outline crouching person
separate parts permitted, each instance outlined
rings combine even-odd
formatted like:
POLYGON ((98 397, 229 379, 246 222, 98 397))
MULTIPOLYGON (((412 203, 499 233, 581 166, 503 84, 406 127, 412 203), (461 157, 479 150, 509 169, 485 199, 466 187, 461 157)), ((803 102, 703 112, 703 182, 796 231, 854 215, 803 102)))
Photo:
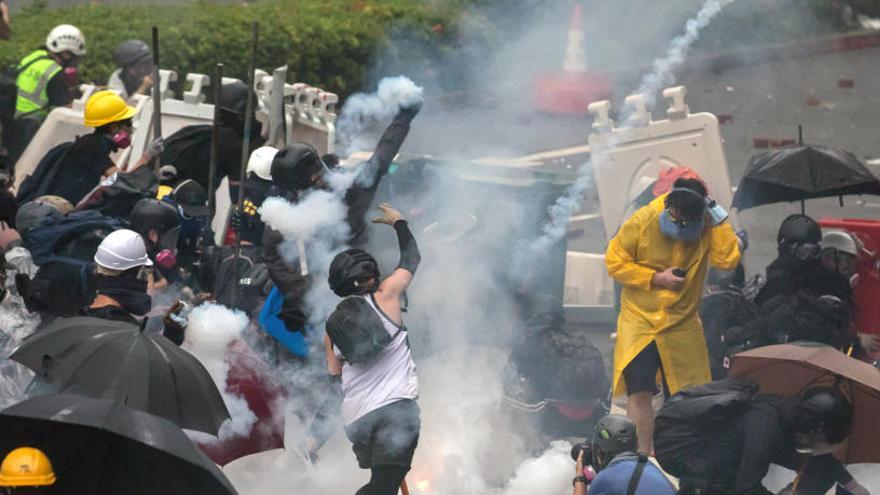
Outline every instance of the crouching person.
POLYGON ((420 411, 416 401, 418 394, 418 382, 405 327, 402 321, 401 296, 412 280, 420 259, 417 244, 401 214, 386 204, 379 207, 383 214, 372 221, 392 226, 397 233, 400 249, 400 262, 391 275, 381 281, 376 260, 363 250, 349 249, 336 256, 330 265, 329 286, 337 295, 344 297, 328 320, 325 341, 330 375, 341 375, 343 397, 342 412, 346 433, 351 442, 360 467, 371 470, 371 481, 357 491, 355 495, 396 495, 410 467, 418 441, 420 428, 420 411))

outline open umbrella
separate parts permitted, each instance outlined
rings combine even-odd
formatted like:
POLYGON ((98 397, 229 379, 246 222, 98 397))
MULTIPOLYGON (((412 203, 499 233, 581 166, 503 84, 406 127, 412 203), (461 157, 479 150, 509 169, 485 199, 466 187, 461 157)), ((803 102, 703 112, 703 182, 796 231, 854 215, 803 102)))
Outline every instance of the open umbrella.
POLYGON ((167 420, 125 407, 116 401, 92 399, 76 395, 49 394, 27 400, 0 412, 0 457, 23 445, 39 448, 48 455, 58 479, 52 492, 68 495, 109 495, 202 494, 233 495, 237 492, 217 467, 194 447, 182 430, 167 420))
POLYGON ((26 339, 10 357, 34 371, 57 392, 73 393, 94 398, 118 399, 126 406, 165 418, 181 427, 216 435, 221 425, 230 415, 210 375, 197 359, 162 336, 128 323, 88 317, 74 317, 57 320, 26 339))
POLYGON ((851 358, 830 346, 812 343, 796 343, 762 347, 734 355, 730 375, 751 379, 760 385, 760 392, 788 396, 795 396, 814 386, 836 386, 849 397, 853 408, 852 430, 847 440, 835 454, 843 463, 880 463, 880 428, 876 427, 880 412, 880 370, 867 363, 851 358))
POLYGON ((750 159, 747 169, 740 182, 731 205, 740 210, 772 203, 792 201, 802 201, 808 199, 826 197, 840 197, 847 195, 867 194, 880 195, 880 182, 857 157, 851 153, 828 146, 801 144, 795 147, 757 154, 750 159))

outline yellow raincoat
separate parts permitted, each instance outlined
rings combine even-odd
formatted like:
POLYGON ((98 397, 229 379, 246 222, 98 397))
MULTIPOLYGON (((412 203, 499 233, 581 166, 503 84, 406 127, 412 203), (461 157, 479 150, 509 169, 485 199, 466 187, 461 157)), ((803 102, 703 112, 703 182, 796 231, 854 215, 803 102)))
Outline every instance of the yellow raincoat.
POLYGON ((660 230, 659 217, 665 207, 665 194, 639 210, 625 222, 610 243, 606 253, 606 264, 609 274, 623 286, 614 359, 614 396, 626 394, 626 387, 622 374, 626 366, 654 340, 657 346, 670 392, 674 394, 681 389, 711 381, 708 355, 698 311, 709 264, 724 271, 734 269, 741 258, 736 235, 731 226, 725 223, 705 229, 699 240, 689 242, 668 238, 660 230), (673 291, 652 286, 653 275, 670 267, 681 267, 687 271, 685 286, 682 291, 673 291))

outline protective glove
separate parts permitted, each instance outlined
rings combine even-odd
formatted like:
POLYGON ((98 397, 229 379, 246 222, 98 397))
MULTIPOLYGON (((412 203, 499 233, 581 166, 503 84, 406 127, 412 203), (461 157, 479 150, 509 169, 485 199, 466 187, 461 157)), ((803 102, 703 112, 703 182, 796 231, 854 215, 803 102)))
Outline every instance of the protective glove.
POLYGON ((165 149, 165 145, 164 138, 159 137, 155 139, 149 143, 144 151, 143 155, 148 161, 154 159, 160 155, 165 149))
POLYGON ((842 487, 852 495, 871 495, 868 489, 861 485, 854 479, 842 487))
POLYGON ((401 213, 392 207, 387 203, 383 203, 378 206, 378 208, 382 213, 382 215, 375 217, 370 221, 373 223, 381 223, 393 226, 396 221, 404 219, 401 213))
POLYGON ((237 206, 234 206, 230 218, 230 227, 236 232, 240 233, 250 225, 250 217, 246 215, 239 210, 237 206))
POLYGON ((744 252, 748 249, 749 245, 749 239, 747 231, 743 229, 735 232, 738 239, 740 246, 740 252, 744 252))
POLYGON ((163 335, 177 345, 181 345, 185 338, 185 329, 187 325, 187 320, 183 313, 185 306, 183 302, 179 300, 164 314, 163 321, 164 326, 163 335))

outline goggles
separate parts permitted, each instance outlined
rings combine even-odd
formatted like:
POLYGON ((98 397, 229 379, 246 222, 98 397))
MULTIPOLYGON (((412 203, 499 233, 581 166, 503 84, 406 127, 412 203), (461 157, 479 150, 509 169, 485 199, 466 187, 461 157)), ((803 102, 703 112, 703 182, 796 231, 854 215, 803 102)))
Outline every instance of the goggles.
POLYGON ((816 243, 800 243, 792 246, 791 249, 791 254, 800 260, 818 259, 822 249, 820 245, 816 243))

